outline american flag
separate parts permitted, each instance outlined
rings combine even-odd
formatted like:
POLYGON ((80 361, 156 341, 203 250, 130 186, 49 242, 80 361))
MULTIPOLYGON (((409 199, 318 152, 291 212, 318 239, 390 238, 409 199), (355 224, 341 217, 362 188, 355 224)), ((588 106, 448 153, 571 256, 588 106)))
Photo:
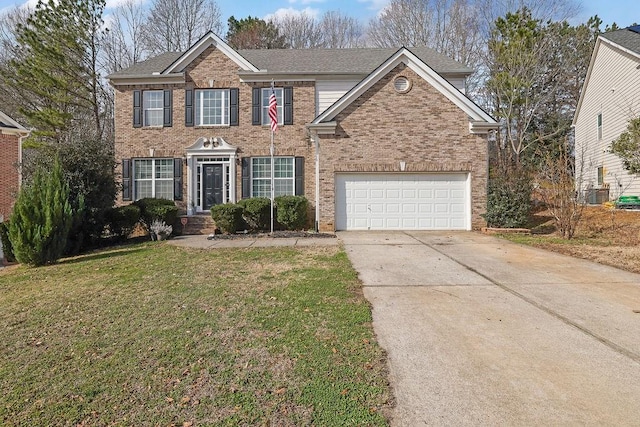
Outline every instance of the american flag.
POLYGON ((268 114, 270 118, 271 122, 271 131, 276 132, 278 128, 277 102, 275 92, 273 85, 271 87, 271 93, 269 99, 269 107, 268 114))

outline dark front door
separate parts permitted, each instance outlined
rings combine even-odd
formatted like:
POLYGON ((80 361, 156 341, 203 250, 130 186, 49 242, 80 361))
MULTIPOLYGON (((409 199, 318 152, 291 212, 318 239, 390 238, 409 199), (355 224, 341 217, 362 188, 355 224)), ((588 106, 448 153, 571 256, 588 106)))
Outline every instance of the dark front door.
POLYGON ((203 169, 204 175, 204 203, 203 210, 209 210, 212 206, 223 203, 223 165, 219 164, 210 164, 208 165, 204 165, 203 169))

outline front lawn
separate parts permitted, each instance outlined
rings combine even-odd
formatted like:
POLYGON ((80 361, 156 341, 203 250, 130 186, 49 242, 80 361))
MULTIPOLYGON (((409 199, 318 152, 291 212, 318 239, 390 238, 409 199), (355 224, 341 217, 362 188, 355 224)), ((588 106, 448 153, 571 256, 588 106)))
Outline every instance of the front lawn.
POLYGON ((217 250, 187 250, 159 243, 123 247, 65 260, 56 265, 33 269, 16 266, 0 270, 0 379, 1 390, 0 417, 3 425, 158 425, 162 426, 237 425, 386 425, 384 414, 391 405, 384 355, 374 338, 369 305, 362 295, 358 280, 344 253, 338 247, 217 250))

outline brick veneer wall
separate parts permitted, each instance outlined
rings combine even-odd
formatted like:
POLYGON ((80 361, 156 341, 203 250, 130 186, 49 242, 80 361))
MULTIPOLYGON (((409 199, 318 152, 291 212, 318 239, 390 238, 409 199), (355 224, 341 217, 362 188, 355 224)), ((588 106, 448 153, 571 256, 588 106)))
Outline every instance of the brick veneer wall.
MULTIPOLYGON (((252 126, 252 87, 269 87, 270 83, 256 84, 249 84, 241 82, 237 74, 239 67, 225 55, 211 46, 201 54, 186 70, 186 84, 117 86, 115 102, 115 145, 116 159, 150 157, 149 149, 154 148, 154 157, 186 157, 185 149, 193 144, 200 137, 221 137, 228 143, 239 148, 238 157, 269 156, 270 132, 269 126, 252 126), (239 126, 193 127, 185 127, 185 88, 239 88, 239 126), (133 90, 162 89, 173 88, 173 126, 161 128, 133 128, 133 90), (214 80, 213 86, 208 85, 210 79, 214 80)), ((305 125, 313 120, 315 111, 315 90, 313 82, 277 81, 276 87, 294 86, 293 125, 281 126, 275 136, 276 155, 305 157, 305 194, 312 203, 315 192, 314 167, 313 159, 314 149, 310 141, 305 125)), ((187 197, 186 166, 184 172, 184 192, 183 202, 176 202, 181 209, 186 210, 187 197)), ((241 192, 241 169, 238 164, 236 180, 236 195, 240 200, 241 192)), ((118 177, 121 172, 121 164, 117 168, 118 177)), ((118 201, 122 203, 121 194, 118 201)))
MULTIPOLYGON (((469 133, 469 120, 467 115, 406 66, 400 65, 377 83, 337 117, 338 127, 336 136, 321 136, 321 196, 320 229, 326 231, 334 231, 335 203, 335 187, 334 178, 336 172, 373 172, 377 171, 400 172, 399 161, 407 162, 405 172, 467 172, 471 174, 472 201, 472 224, 475 229, 485 224, 480 215, 486 211, 487 159, 487 139, 469 133), (393 79, 399 75, 407 76, 412 82, 412 89, 406 94, 399 94, 394 90, 393 79)), ((154 149, 154 157, 186 157, 185 149, 190 146, 200 137, 222 137, 230 144, 239 148, 238 157, 265 156, 269 154, 269 127, 251 125, 252 87, 267 87, 268 84, 242 83, 237 74, 239 67, 221 52, 211 47, 204 52, 186 69, 186 84, 116 86, 115 134, 116 159, 150 157, 149 149, 154 149), (185 88, 216 88, 239 87, 239 126, 205 127, 184 127, 185 88), (133 128, 133 90, 140 90, 173 88, 173 126, 162 128, 133 128)), ((278 87, 294 86, 294 125, 280 127, 275 139, 276 155, 305 156, 305 195, 315 207, 314 147, 310 142, 305 125, 315 118, 315 88, 313 82, 288 81, 275 83, 278 87)), ((241 168, 237 165, 236 194, 239 200, 241 194, 241 168)), ((182 210, 186 210, 187 184, 185 167, 184 200, 177 203, 182 210)))
POLYGON ((0 177, 2 177, 0 185, 0 216, 8 217, 12 210, 19 187, 19 175, 18 171, 19 155, 19 139, 17 136, 7 135, 0 133, 0 177))
POLYGON ((471 217, 473 229, 481 227, 486 223, 480 215, 486 211, 486 192, 488 168, 488 151, 486 139, 469 133, 469 119, 466 114, 409 68, 401 64, 384 77, 336 117, 338 124, 336 135, 321 137, 321 163, 320 230, 335 230, 335 173, 340 172, 401 172, 400 161, 407 163, 404 172, 466 172, 471 174, 471 217), (410 91, 404 94, 396 92, 393 81, 396 76, 405 76, 413 83, 410 91))

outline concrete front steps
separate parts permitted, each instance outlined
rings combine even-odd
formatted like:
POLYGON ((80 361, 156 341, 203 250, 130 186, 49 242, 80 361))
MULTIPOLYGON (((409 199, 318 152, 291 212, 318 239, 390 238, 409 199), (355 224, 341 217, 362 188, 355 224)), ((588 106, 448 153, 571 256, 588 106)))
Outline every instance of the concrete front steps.
POLYGON ((213 220, 208 212, 207 214, 199 214, 191 216, 181 216, 180 219, 181 222, 185 220, 187 221, 185 225, 183 225, 182 232, 183 235, 206 235, 213 234, 216 228, 213 220))

